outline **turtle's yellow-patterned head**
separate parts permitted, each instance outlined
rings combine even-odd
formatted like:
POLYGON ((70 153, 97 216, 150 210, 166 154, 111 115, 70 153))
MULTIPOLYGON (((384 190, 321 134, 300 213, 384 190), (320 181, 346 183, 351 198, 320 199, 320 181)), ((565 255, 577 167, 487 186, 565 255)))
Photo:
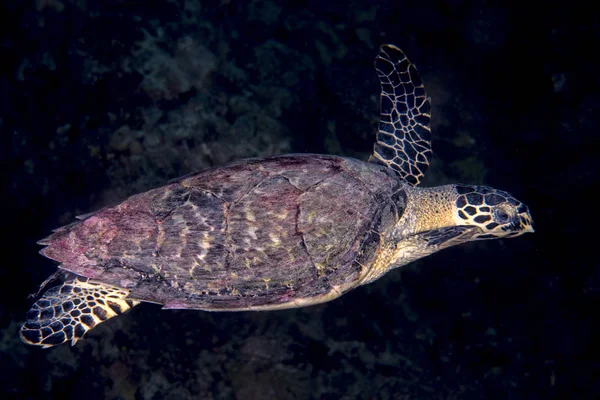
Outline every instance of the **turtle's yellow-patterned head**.
POLYGON ((472 240, 490 239, 508 237, 515 237, 528 232, 534 232, 533 221, 527 206, 506 192, 484 186, 464 185, 452 185, 458 196, 455 202, 456 210, 454 217, 455 225, 476 226, 482 231, 473 236, 472 240))

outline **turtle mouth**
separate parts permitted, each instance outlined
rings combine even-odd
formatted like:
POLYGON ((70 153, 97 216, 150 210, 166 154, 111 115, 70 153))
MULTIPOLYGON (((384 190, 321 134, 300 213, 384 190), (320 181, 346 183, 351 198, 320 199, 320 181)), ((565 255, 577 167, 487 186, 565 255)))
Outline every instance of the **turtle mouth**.
POLYGON ((520 236, 526 233, 531 233, 535 232, 533 225, 530 220, 521 216, 517 221, 509 226, 508 229, 502 229, 507 231, 507 233, 503 235, 499 235, 496 237, 512 238, 520 236))

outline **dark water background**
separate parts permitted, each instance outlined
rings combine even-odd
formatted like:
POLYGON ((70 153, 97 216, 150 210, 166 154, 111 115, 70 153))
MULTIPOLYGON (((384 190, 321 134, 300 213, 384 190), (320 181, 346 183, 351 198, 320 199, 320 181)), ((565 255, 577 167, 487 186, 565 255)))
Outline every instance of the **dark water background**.
POLYGON ((598 56, 600 29, 598 13, 568 3, 481 1, 190 1, 3 1, 0 7, 1 69, 0 131, 2 236, 0 278, 0 398, 221 399, 600 399, 599 323, 600 275, 597 239, 600 83, 598 56), (419 69, 433 102, 434 161, 426 185, 454 182, 483 183, 509 191, 531 207, 537 233, 514 239, 478 243, 447 250, 398 270, 331 303, 302 309, 264 313, 212 313, 188 311, 161 311, 159 306, 143 305, 98 327, 75 347, 63 346, 48 350, 27 347, 19 341, 17 331, 32 300, 27 298, 57 266, 39 255, 36 241, 80 215, 193 171, 241 158, 295 152, 329 153, 367 159, 378 117, 378 83, 372 64, 379 44, 392 42, 403 49, 419 69))

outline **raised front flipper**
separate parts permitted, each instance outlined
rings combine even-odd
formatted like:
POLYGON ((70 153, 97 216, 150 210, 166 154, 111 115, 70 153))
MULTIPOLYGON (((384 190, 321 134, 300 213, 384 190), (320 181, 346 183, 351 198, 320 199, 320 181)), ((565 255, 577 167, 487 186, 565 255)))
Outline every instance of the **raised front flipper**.
POLYGON ((129 294, 128 290, 109 286, 83 279, 76 279, 64 283, 60 286, 50 289, 35 303, 27 314, 25 322, 20 331, 21 339, 28 344, 41 346, 47 348, 69 341, 74 345, 88 330, 105 321, 126 311, 140 302, 126 298, 129 294))
POLYGON ((430 122, 430 99, 426 94, 423 84, 414 66, 399 48, 389 44, 381 46, 375 61, 375 66, 381 85, 381 92, 380 101, 381 111, 379 128, 373 154, 368 161, 381 163, 398 172, 400 176, 412 185, 417 185, 423 177, 429 165, 432 156, 430 122))

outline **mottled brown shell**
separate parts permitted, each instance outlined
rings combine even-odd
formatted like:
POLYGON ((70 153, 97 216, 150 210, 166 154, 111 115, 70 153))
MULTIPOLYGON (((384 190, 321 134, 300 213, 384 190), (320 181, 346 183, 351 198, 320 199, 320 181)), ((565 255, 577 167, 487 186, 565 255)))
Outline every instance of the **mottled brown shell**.
POLYGON ((47 245, 42 254, 61 263, 61 268, 104 283, 130 289, 130 298, 163 304, 167 308, 188 308, 210 310, 268 309, 292 307, 325 301, 359 285, 373 263, 380 245, 380 232, 387 232, 403 213, 403 181, 389 168, 341 157, 313 155, 291 155, 261 160, 245 160, 225 167, 203 171, 156 189, 133 196, 115 207, 104 208, 79 222, 59 229, 41 243, 47 245))

